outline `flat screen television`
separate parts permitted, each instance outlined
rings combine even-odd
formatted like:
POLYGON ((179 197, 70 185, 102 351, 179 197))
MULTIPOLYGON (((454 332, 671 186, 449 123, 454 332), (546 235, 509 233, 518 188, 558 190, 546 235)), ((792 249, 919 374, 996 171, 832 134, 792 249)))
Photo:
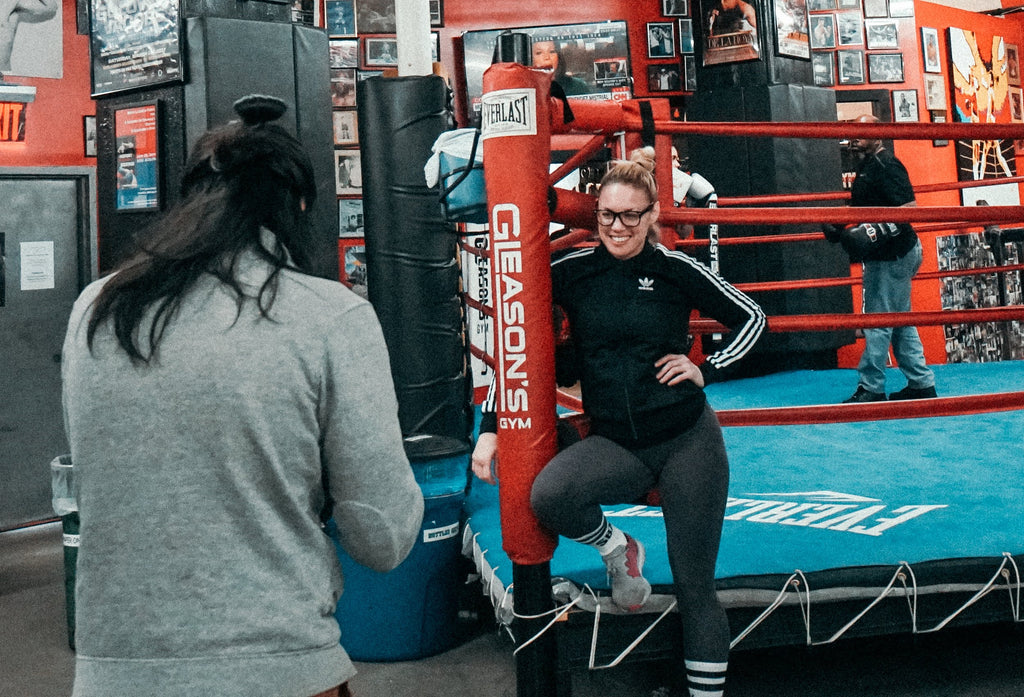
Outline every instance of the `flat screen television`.
POLYGON ((562 84, 568 97, 579 99, 627 99, 632 96, 627 25, 623 19, 601 22, 471 31, 462 34, 464 60, 465 92, 469 120, 475 125, 479 123, 483 74, 493 59, 497 37, 505 31, 527 34, 532 49, 538 49, 539 58, 533 60, 534 67, 548 67, 552 60, 551 52, 557 54, 556 81, 562 84))

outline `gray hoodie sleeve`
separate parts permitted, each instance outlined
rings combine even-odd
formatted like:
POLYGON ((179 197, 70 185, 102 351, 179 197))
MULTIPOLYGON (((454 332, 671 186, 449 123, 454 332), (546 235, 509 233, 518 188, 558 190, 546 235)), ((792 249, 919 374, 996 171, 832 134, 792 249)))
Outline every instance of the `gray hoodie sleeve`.
POLYGON ((333 512, 341 545, 353 559, 373 570, 385 573, 400 564, 412 549, 420 529, 424 507, 423 497, 405 453, 398 418, 398 410, 387 350, 379 324, 371 305, 364 302, 346 313, 344 325, 327 338, 328 365, 322 400, 323 462, 334 504, 333 512))

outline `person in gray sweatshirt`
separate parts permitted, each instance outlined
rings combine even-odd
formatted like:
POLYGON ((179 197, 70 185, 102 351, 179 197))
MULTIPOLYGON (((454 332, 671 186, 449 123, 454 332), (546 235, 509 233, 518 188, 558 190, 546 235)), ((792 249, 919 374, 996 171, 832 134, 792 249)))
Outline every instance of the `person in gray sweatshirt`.
POLYGON ((241 118, 201 136, 186 161, 181 200, 140 240, 139 251, 110 275, 88 285, 74 305, 63 349, 63 402, 81 518, 76 593, 77 653, 73 697, 305 697, 348 694, 345 684, 356 671, 341 645, 334 611, 343 586, 338 558, 322 523, 333 515, 341 546, 357 562, 382 573, 399 565, 413 547, 421 526, 424 502, 403 447, 386 345, 372 307, 341 284, 311 275, 308 210, 316 196, 312 167, 300 143, 274 122, 286 105, 273 97, 249 96, 234 104, 241 118))

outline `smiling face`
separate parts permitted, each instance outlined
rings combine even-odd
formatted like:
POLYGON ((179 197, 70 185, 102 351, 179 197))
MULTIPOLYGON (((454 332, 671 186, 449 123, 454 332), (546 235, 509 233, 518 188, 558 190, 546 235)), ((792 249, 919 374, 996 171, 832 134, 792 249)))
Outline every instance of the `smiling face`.
POLYGON ((632 211, 639 212, 650 208, 641 217, 637 225, 631 227, 624 225, 620 217, 616 216, 611 225, 598 224, 598 232, 601 242, 613 257, 623 260, 633 257, 640 253, 647 241, 648 231, 659 215, 659 207, 656 201, 652 202, 646 191, 620 182, 612 182, 601 186, 597 209, 617 213, 632 211))
POLYGON ((542 69, 553 71, 557 69, 559 57, 555 47, 554 41, 537 41, 532 44, 532 67, 542 69))

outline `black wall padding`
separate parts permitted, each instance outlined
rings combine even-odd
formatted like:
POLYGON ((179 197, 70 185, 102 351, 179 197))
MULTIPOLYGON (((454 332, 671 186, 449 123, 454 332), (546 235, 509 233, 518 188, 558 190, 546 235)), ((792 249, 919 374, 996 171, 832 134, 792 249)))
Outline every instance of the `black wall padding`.
POLYGON ((453 126, 449 89, 442 78, 435 76, 389 78, 375 77, 357 84, 364 209, 368 296, 380 319, 388 348, 399 405, 399 417, 404 436, 421 433, 467 439, 470 433, 471 419, 466 365, 456 232, 445 220, 437 188, 427 187, 423 171, 435 139, 453 126))

